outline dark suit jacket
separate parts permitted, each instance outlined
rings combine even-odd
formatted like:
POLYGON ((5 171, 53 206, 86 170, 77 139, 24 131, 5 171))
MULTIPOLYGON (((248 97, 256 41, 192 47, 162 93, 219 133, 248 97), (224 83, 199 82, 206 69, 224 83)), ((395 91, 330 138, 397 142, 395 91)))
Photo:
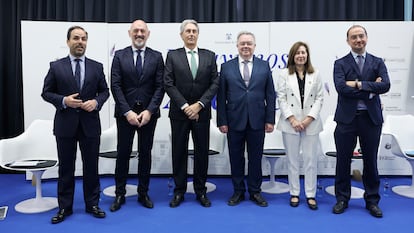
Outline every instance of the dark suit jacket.
POLYGON ((109 96, 109 90, 106 82, 102 64, 91 59, 85 58, 85 78, 79 98, 86 101, 87 100, 95 99, 98 103, 97 109, 91 112, 88 112, 81 109, 74 109, 69 107, 63 108, 62 101, 64 97, 79 92, 72 70, 70 58, 68 56, 59 60, 50 63, 50 68, 45 78, 43 90, 41 95, 45 101, 49 102, 55 106, 56 110, 54 122, 54 135, 61 137, 75 137, 79 124, 83 129, 84 134, 89 137, 98 137, 101 133, 101 128, 99 112, 105 102, 109 96))
POLYGON ((248 88, 245 84, 240 72, 238 58, 235 58, 221 65, 220 76, 220 87, 217 96, 217 126, 227 125, 231 130, 240 131, 245 130, 248 122, 254 130, 264 129, 265 123, 275 124, 275 91, 271 71, 268 63, 255 57, 253 59, 253 69, 251 73, 251 77, 248 88))
POLYGON ((134 104, 138 101, 157 118, 160 117, 159 107, 162 101, 164 95, 163 82, 163 77, 164 63, 161 53, 150 48, 146 47, 145 51, 143 69, 143 74, 141 78, 137 78, 137 70, 134 63, 132 47, 130 46, 115 52, 115 55, 113 59, 111 71, 111 92, 116 103, 115 108, 115 117, 120 117, 133 108, 134 104))
POLYGON ((336 89, 338 93, 338 101, 334 120, 346 124, 351 123, 355 116, 355 113, 357 109, 358 100, 363 100, 366 104, 369 115, 375 125, 379 125, 383 123, 383 117, 381 107, 381 102, 379 94, 386 93, 390 88, 390 82, 386 67, 382 59, 366 53, 366 56, 363 70, 361 74, 353 56, 351 53, 335 61, 334 68, 334 81, 336 89), (362 81, 362 89, 353 88, 346 85, 346 81, 353 81, 357 79, 362 81), (381 82, 374 82, 379 77, 383 78, 381 82), (370 98, 371 93, 376 95, 370 98))
POLYGON ((192 104, 200 101, 204 104, 204 108, 199 113, 199 121, 208 121, 211 117, 211 101, 218 89, 218 82, 217 67, 214 53, 205 49, 198 49, 199 63, 196 78, 193 79, 186 53, 184 48, 181 48, 169 51, 167 56, 164 77, 164 84, 165 90, 171 99, 170 106, 169 116, 171 119, 182 120, 189 119, 181 109, 181 108, 185 103, 192 104))

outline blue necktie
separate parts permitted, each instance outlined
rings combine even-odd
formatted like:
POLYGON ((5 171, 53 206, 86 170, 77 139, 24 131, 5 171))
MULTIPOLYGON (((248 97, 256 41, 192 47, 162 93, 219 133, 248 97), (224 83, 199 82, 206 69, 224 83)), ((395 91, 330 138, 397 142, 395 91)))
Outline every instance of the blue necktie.
POLYGON ((81 90, 81 78, 80 63, 81 59, 77 59, 79 58, 75 59, 76 63, 75 70, 75 79, 78 86, 79 90, 81 90))
POLYGON ((142 74, 142 61, 141 54, 142 50, 136 50, 137 52, 136 63, 136 67, 139 79, 141 78, 142 74))
POLYGON ((361 73, 362 73, 364 64, 363 57, 362 55, 357 55, 357 62, 360 72, 361 73))

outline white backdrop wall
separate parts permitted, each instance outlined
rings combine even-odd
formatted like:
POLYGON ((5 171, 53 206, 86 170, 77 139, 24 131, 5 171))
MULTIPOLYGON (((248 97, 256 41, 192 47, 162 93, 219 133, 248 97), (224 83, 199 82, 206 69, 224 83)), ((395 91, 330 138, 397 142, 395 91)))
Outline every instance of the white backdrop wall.
MULTIPOLYGON (((256 36, 257 45, 255 55, 269 62, 276 80, 279 70, 286 67, 287 55, 292 44, 299 40, 308 43, 313 65, 320 70, 325 86, 325 98, 322 114, 323 119, 335 112, 337 95, 333 83, 333 64, 336 59, 345 55, 350 51, 346 41, 346 31, 352 24, 360 24, 366 27, 368 34, 368 42, 367 51, 383 58, 387 66, 392 84, 390 92, 381 97, 384 105, 384 114, 395 114, 414 113, 414 92, 412 74, 413 34, 414 26, 412 22, 275 22, 271 23, 214 23, 200 24, 199 47, 211 49, 217 56, 217 63, 219 70, 221 64, 237 55, 236 41, 238 32, 245 30, 253 32, 256 36)), ((128 35, 129 23, 119 23, 115 24, 103 23, 53 22, 42 22, 22 21, 22 40, 23 74, 25 126, 28 127, 34 119, 53 119, 55 108, 43 101, 40 96, 44 78, 49 68, 49 62, 67 56, 66 34, 69 27, 75 25, 83 26, 88 32, 89 37, 86 55, 91 58, 103 63, 108 85, 110 84, 110 69, 114 52, 131 44, 128 35)), ((171 174, 171 157, 170 153, 168 107, 169 99, 166 94, 163 100, 160 119, 156 130, 153 154, 152 174, 171 174)), ((162 24, 148 24, 151 33, 147 46, 160 51, 165 59, 168 50, 184 46, 179 34, 179 23, 166 23, 162 24)), ((381 174, 409 175, 411 171, 405 160, 394 156, 383 146, 390 140, 383 137, 379 159, 379 169, 381 174)), ((210 158, 209 174, 230 174, 227 149, 222 154, 210 158)), ((113 117, 114 102, 111 97, 100 113, 103 130, 110 127, 115 121, 113 117)), ((319 174, 334 175, 335 160, 326 157, 320 152, 319 165, 319 174)), ((275 174, 287 174, 285 159, 279 159, 275 174)), ((100 165, 105 171, 113 169, 114 161, 101 160, 100 165)), ((131 161, 130 173, 136 173, 137 161, 131 161)), ((268 164, 264 161, 264 175, 269 174, 268 164)), ((80 161, 78 162, 76 174, 81 175, 80 161)), ((213 118, 215 118, 215 107, 213 103, 213 118)), ((51 171, 49 176, 54 176, 56 171, 51 171)), ((356 164, 352 166, 363 166, 356 164)))

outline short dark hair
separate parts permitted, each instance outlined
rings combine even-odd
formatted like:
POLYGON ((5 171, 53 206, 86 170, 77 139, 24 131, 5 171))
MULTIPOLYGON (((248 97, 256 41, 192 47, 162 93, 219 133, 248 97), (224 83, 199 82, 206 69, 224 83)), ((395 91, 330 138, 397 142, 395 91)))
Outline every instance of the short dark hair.
POLYGON ((352 29, 357 28, 362 28, 364 31, 366 36, 367 36, 367 32, 365 28, 363 26, 359 25, 353 25, 347 30, 346 37, 347 39, 349 35, 349 31, 352 29))
POLYGON ((69 28, 67 32, 67 40, 69 40, 71 35, 71 32, 76 29, 78 29, 82 30, 86 33, 86 37, 88 37, 88 33, 87 32, 83 27, 79 26, 73 26, 69 28))

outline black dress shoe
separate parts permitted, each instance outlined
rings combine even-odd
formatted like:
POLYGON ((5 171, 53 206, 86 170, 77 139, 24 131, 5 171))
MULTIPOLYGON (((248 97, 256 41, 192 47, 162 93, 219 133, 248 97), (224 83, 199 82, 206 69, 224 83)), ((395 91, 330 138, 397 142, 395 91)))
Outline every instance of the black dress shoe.
POLYGON ((315 198, 307 198, 307 202, 308 206, 311 210, 317 210, 318 208, 317 202, 316 202, 315 198), (309 202, 311 201, 314 201, 314 203, 309 202))
POLYGON ((230 206, 234 206, 239 204, 241 201, 245 200, 244 194, 239 192, 235 192, 237 193, 234 193, 230 199, 229 199, 227 204, 230 206))
POLYGON ((204 194, 202 195, 197 195, 197 199, 203 207, 210 207, 211 205, 211 203, 207 196, 204 194))
POLYGON ((56 224, 61 222, 64 221, 65 217, 66 217, 72 214, 73 212, 72 210, 62 209, 60 209, 56 215, 52 217, 51 222, 52 224, 56 224))
POLYGON ((184 194, 178 193, 180 194, 175 194, 172 200, 170 201, 169 206, 172 208, 174 208, 180 205, 181 202, 184 201, 184 194))
POLYGON ((91 213, 94 217, 99 218, 105 218, 106 215, 104 211, 99 208, 99 206, 93 206, 91 207, 86 209, 87 214, 88 213, 91 213))
POLYGON ((125 202, 125 196, 116 196, 114 201, 111 205, 110 210, 112 212, 114 212, 120 209, 121 207, 125 202))
POLYGON ((383 216, 382 210, 380 209, 378 205, 374 204, 372 204, 366 207, 369 211, 371 215, 378 218, 382 218, 383 216))
POLYGON ((149 208, 150 208, 150 209, 154 207, 154 205, 150 198, 147 194, 141 194, 143 195, 139 195, 138 200, 138 202, 142 204, 144 207, 149 208))
POLYGON ((250 200, 254 202, 256 204, 261 207, 267 207, 268 205, 267 201, 264 199, 260 193, 255 193, 252 195, 250 195, 250 200))
POLYGON ((334 212, 332 213, 339 214, 343 213, 348 206, 348 203, 344 201, 338 201, 334 206, 332 211, 334 212))
POLYGON ((292 195, 290 199, 290 206, 293 207, 297 207, 299 206, 299 202, 300 202, 299 196, 292 195))

